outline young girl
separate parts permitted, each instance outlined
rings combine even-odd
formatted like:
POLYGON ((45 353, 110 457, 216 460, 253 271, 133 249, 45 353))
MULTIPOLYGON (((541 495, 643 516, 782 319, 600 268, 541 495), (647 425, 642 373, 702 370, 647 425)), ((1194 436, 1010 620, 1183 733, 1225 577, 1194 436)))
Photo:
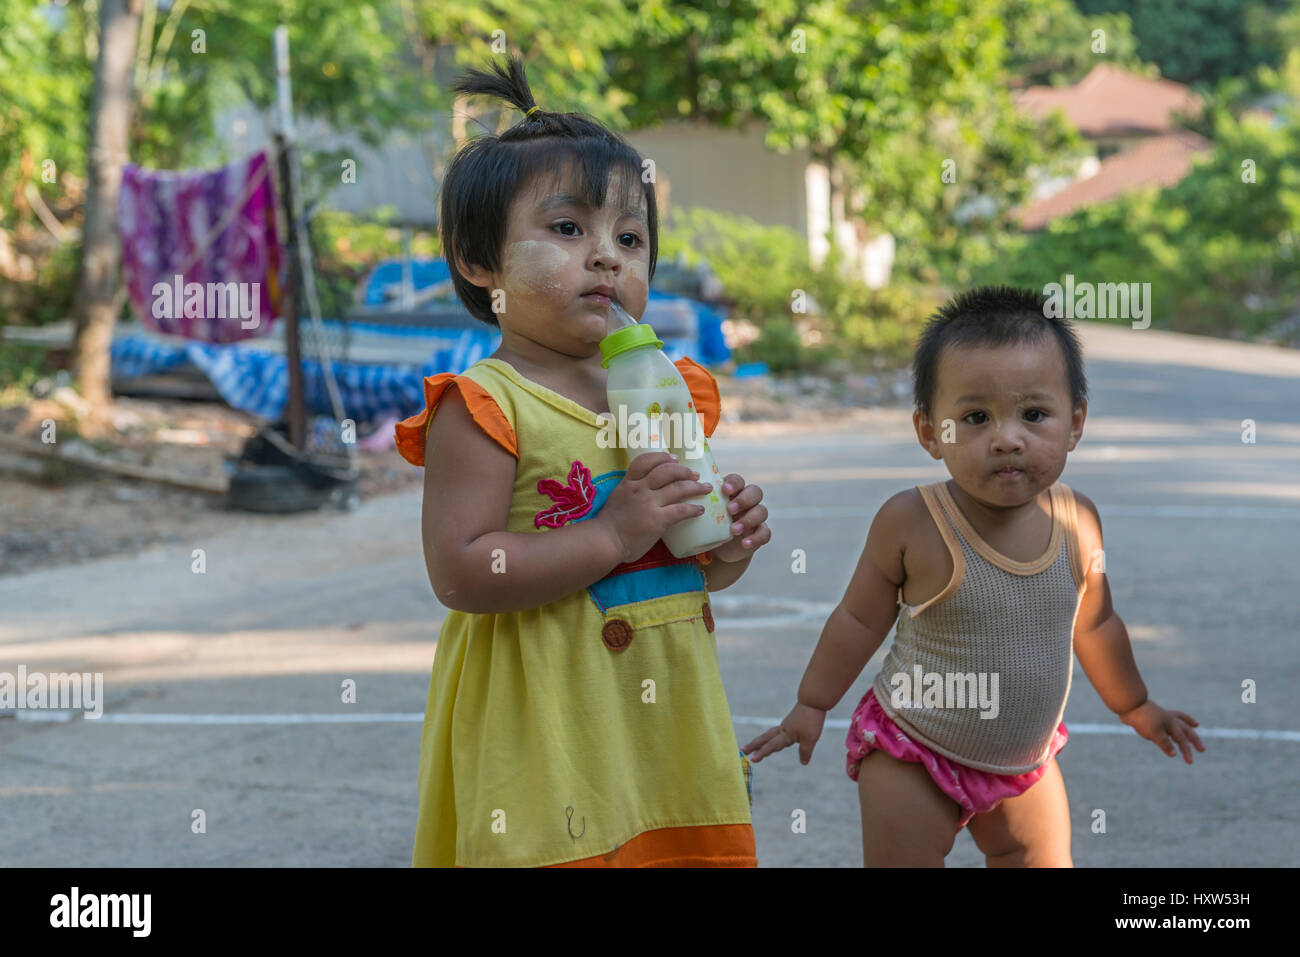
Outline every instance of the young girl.
POLYGON ((1135 665, 1124 624, 1111 608, 1097 509, 1089 499, 1057 481, 1082 431, 1088 403, 1080 349, 1070 324, 1047 316, 1042 295, 1004 287, 973 290, 948 303, 927 326, 915 352, 915 427, 921 445, 947 467, 952 479, 896 493, 876 514, 853 579, 822 633, 789 716, 741 749, 755 761, 798 742, 801 763, 808 764, 828 711, 840 701, 897 620, 897 634, 880 672, 851 717, 846 771, 859 785, 865 866, 942 866, 960 828, 967 825, 988 866, 1071 866, 1068 805, 1055 756, 1068 740, 1062 717, 1070 687, 1073 651, 1104 701, 1126 724, 1173 756, 1175 741, 1191 764, 1189 741, 1204 752, 1191 717, 1152 702, 1135 665))
MULTIPOLYGON (((526 119, 500 136, 484 136, 463 147, 446 174, 441 203, 442 243, 458 295, 472 315, 501 329, 501 348, 461 374, 426 378, 427 409, 397 426, 398 448, 410 462, 426 466, 423 514, 424 553, 435 596, 450 609, 439 634, 423 730, 415 866, 756 866, 743 754, 739 753, 720 676, 708 591, 727 587, 743 574, 755 550, 770 539, 761 490, 734 474, 724 477, 734 538, 711 553, 677 560, 660 540, 667 527, 704 512, 693 500, 712 490, 688 465, 665 453, 632 454, 597 441, 607 405, 600 348, 612 300, 637 317, 643 313, 658 249, 654 187, 641 179, 642 159, 626 142, 586 116, 543 112, 534 105, 520 61, 466 75, 457 91, 498 95, 526 112, 526 119)), ((676 363, 711 436, 721 411, 716 384, 707 370, 684 358, 676 363)))

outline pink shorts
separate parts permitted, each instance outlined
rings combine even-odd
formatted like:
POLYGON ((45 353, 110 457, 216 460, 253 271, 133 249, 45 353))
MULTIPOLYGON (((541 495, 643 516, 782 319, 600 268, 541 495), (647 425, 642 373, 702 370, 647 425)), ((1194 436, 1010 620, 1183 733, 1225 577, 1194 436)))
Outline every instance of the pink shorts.
POLYGON ((1017 775, 1001 775, 967 767, 929 749, 908 737, 881 708, 872 689, 867 692, 852 716, 847 739, 847 774, 857 782, 860 762, 872 750, 880 748, 899 760, 922 763, 938 787, 960 805, 963 812, 957 827, 964 827, 974 815, 992 810, 1004 799, 1021 795, 1043 776, 1051 760, 1064 746, 1069 737, 1067 727, 1062 721, 1053 736, 1046 762, 1036 770, 1017 775))

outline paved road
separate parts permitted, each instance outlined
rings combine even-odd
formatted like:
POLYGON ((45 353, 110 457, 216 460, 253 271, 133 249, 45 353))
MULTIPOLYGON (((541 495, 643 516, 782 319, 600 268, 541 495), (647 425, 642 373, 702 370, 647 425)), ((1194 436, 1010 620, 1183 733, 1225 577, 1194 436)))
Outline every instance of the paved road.
MULTIPOLYGON (((431 595, 419 549, 419 491, 369 502, 357 513, 263 519, 232 516, 228 532, 187 545, 0 579, 0 671, 103 671, 106 717, 98 721, 0 721, 0 865, 406 865, 412 836, 419 729, 441 609, 431 595), (155 714, 218 716, 249 723, 138 723, 155 714), (356 704, 342 704, 340 688, 348 678, 356 684, 356 704), (204 549, 205 573, 193 572, 193 548, 204 549), (194 833, 194 810, 204 811, 206 831, 194 833)), ((1295 808, 1300 758, 1297 538, 1300 533, 1300 353, 1156 332, 1085 327, 1092 402, 1084 437, 1061 478, 1099 503, 1112 590, 1153 698, 1199 718, 1208 748, 1190 768, 1119 725, 1078 668, 1065 719, 1073 734, 1060 759, 1070 798, 1075 863, 1092 867, 1295 865, 1300 857, 1300 812, 1295 808), (1242 420, 1254 419, 1258 441, 1242 443, 1242 420), (1258 703, 1242 703, 1242 682, 1256 682, 1258 703), (1092 831, 1097 810, 1105 811, 1105 833, 1092 831)), ((876 508, 898 489, 947 477, 914 440, 908 409, 869 411, 847 429, 740 435, 724 426, 713 444, 720 464, 765 487, 775 536, 740 583, 715 597, 721 665, 741 743, 785 713, 826 616, 843 594, 876 508), (807 552, 807 574, 790 571, 794 548, 807 552)), ((834 712, 810 767, 801 767, 790 749, 756 769, 754 818, 763 866, 860 866, 857 794, 843 769, 843 726, 879 666, 882 649, 834 712), (806 811, 807 833, 791 833, 794 810, 806 811)), ((983 866, 982 856, 963 831, 948 866, 983 866)))

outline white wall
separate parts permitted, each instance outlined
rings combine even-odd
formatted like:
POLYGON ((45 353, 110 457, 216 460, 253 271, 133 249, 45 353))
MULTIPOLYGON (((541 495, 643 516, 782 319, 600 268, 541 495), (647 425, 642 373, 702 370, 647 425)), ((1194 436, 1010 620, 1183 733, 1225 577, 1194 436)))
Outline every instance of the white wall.
POLYGON ((716 128, 691 122, 675 122, 657 128, 633 131, 623 135, 645 157, 654 160, 657 176, 668 180, 669 207, 703 207, 750 218, 766 226, 785 226, 803 234, 807 229, 807 208, 803 173, 810 159, 803 149, 783 155, 764 147, 762 129, 756 123, 745 130, 716 128))
MULTIPOLYGON (((413 134, 396 130, 377 148, 331 131, 323 123, 298 120, 296 132, 297 141, 303 151, 345 150, 345 155, 356 162, 355 183, 343 183, 341 165, 332 178, 338 184, 323 202, 327 208, 365 216, 373 215, 380 206, 393 207, 399 220, 435 225, 438 183, 433 165, 441 147, 441 141, 435 133, 413 134)), ((221 112, 214 123, 230 160, 270 146, 272 132, 266 119, 250 105, 221 112)))
MULTIPOLYGON (((868 234, 864 224, 844 218, 844 197, 834 190, 826 167, 812 161, 806 149, 782 154, 765 147, 762 125, 722 129, 692 122, 676 122, 623 135, 644 156, 653 160, 666 208, 707 208, 750 218, 763 225, 788 227, 807 237, 811 262, 821 264, 829 250, 826 234, 831 227, 847 257, 846 270, 876 287, 887 283, 895 251, 892 236, 868 234)), ((356 160, 356 183, 339 183, 324 202, 327 207, 365 216, 382 206, 393 206, 400 221, 435 224, 441 142, 437 133, 411 134, 396 131, 378 148, 371 148, 331 132, 324 125, 299 123, 297 134, 305 149, 347 149, 346 155, 356 160)), ((215 120, 229 158, 240 157, 269 144, 271 131, 265 119, 250 106, 223 112, 215 120)))

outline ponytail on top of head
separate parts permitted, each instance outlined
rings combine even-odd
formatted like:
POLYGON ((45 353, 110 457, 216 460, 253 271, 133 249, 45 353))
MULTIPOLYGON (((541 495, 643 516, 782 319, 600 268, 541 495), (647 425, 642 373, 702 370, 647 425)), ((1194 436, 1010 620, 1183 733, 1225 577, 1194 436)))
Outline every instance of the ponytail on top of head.
POLYGON ((539 108, 529 87, 522 59, 512 54, 505 65, 492 61, 485 70, 469 70, 452 85, 454 93, 491 96, 511 104, 526 115, 500 135, 482 135, 463 146, 448 167, 441 188, 439 228, 444 253, 456 293, 473 316, 490 325, 499 326, 491 305, 491 291, 467 281, 459 263, 499 271, 511 206, 522 189, 530 187, 575 193, 592 207, 604 206, 610 187, 617 186, 620 194, 613 201, 635 207, 644 201, 649 237, 649 278, 653 278, 657 260, 658 220, 654 186, 642 176, 644 158, 625 140, 590 116, 577 112, 553 113, 539 108))
POLYGON ((526 76, 522 61, 518 56, 511 56, 504 67, 497 61, 489 63, 486 70, 471 70, 461 76, 452 87, 453 92, 468 95, 482 94, 504 100, 528 115, 531 110, 538 109, 526 76))

